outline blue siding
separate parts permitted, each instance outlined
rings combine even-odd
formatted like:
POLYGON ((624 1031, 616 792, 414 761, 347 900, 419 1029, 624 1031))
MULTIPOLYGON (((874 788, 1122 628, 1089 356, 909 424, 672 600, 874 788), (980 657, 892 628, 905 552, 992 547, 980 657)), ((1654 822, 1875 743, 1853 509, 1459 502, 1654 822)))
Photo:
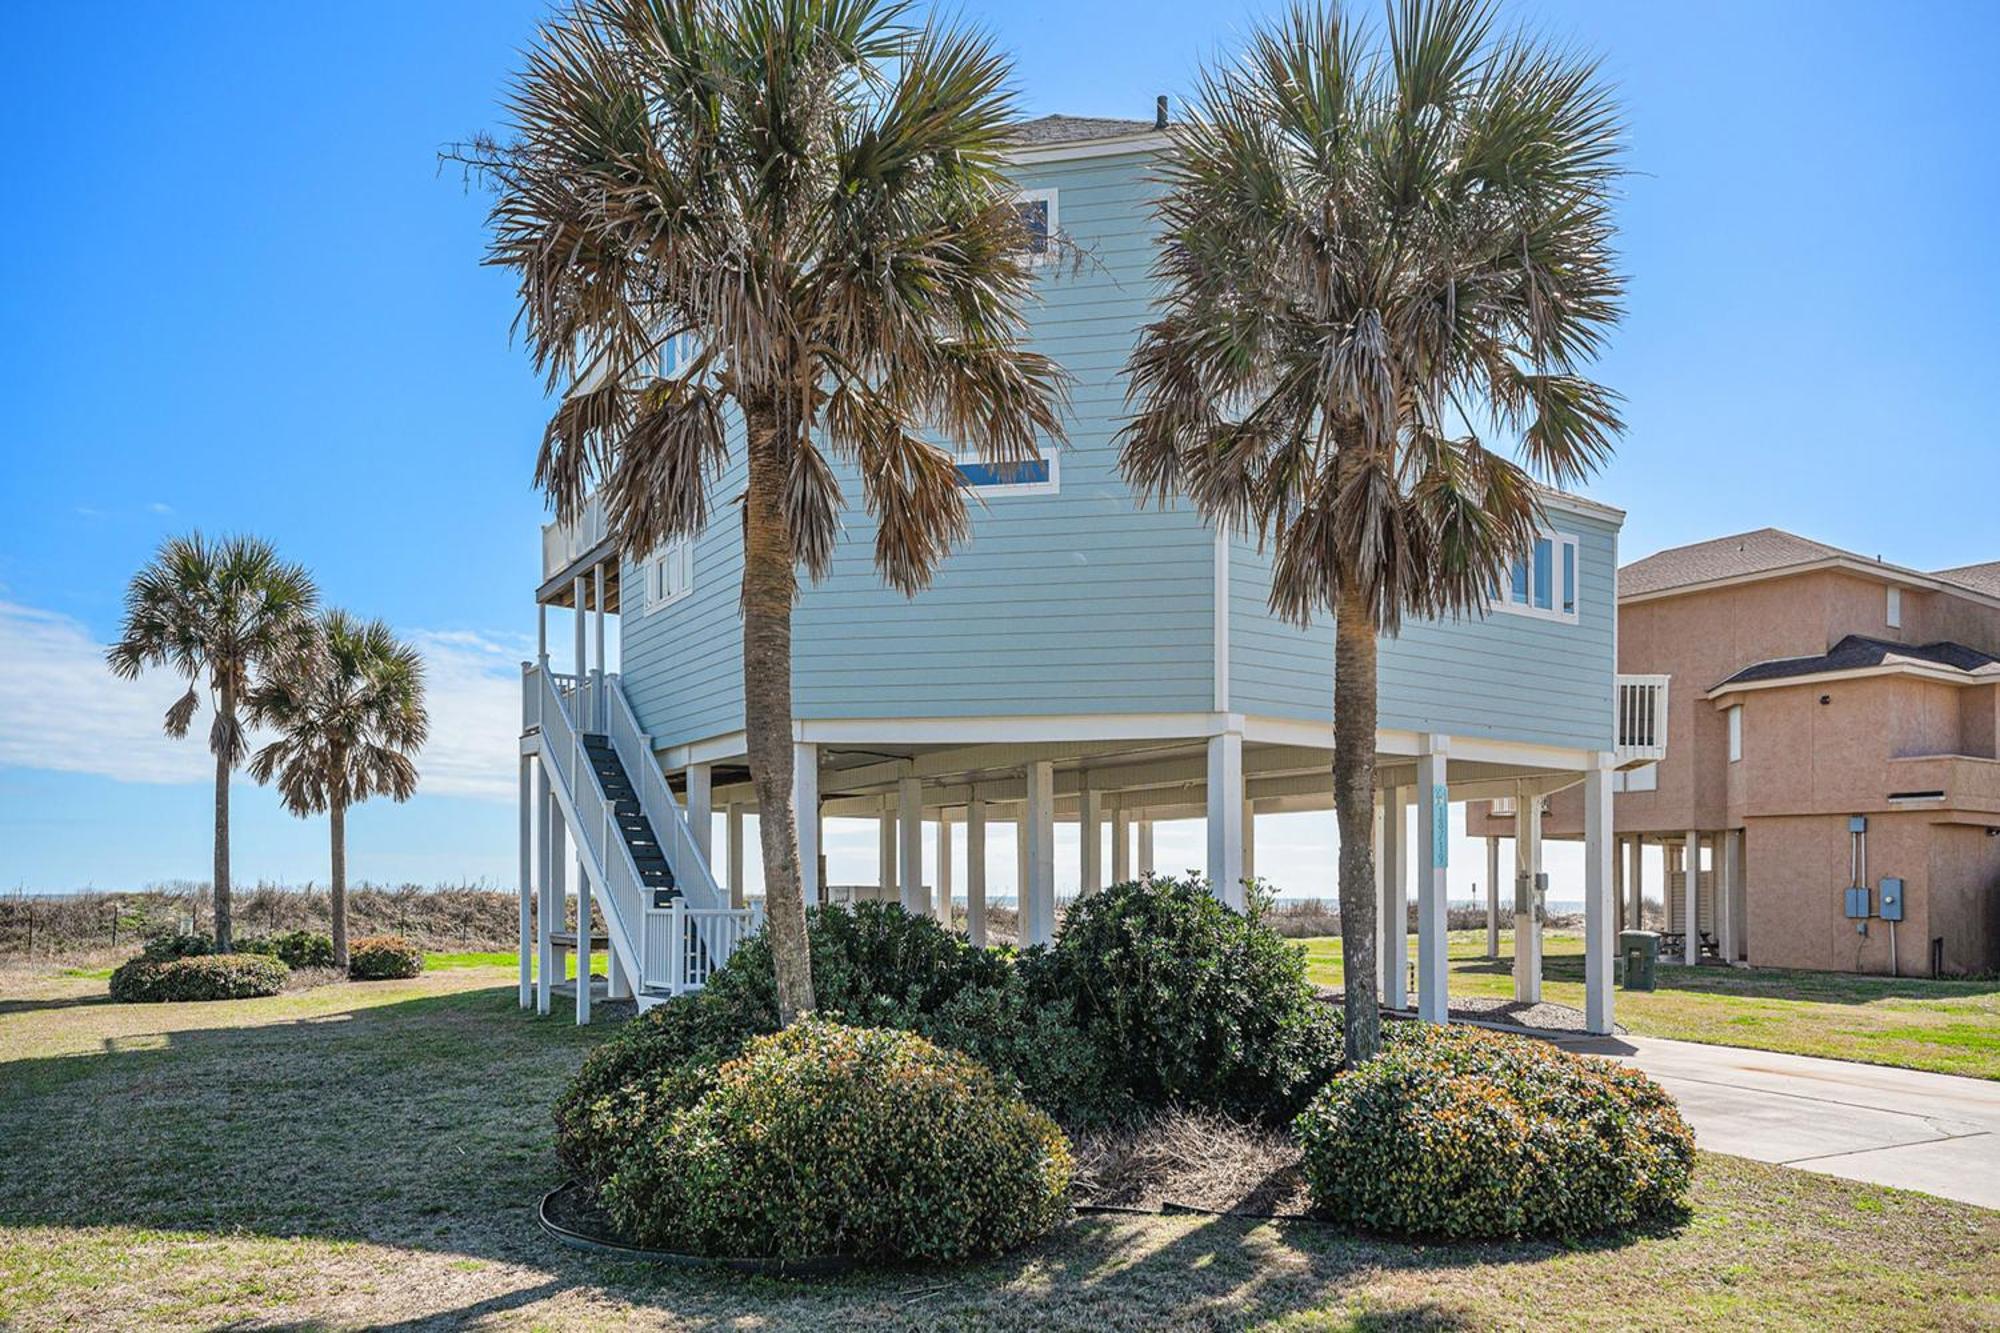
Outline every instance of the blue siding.
MULTIPOLYGON (((1406 622, 1398 636, 1383 640, 1379 667, 1379 726, 1602 750, 1611 747, 1615 650, 1616 526, 1602 519, 1551 508, 1551 527, 1579 536, 1579 618, 1576 625, 1500 612, 1452 621, 1406 622)), ((1302 630, 1285 624, 1268 611, 1270 558, 1241 541, 1231 544, 1231 707, 1247 714, 1318 720, 1331 716, 1332 628, 1326 621, 1302 630)))

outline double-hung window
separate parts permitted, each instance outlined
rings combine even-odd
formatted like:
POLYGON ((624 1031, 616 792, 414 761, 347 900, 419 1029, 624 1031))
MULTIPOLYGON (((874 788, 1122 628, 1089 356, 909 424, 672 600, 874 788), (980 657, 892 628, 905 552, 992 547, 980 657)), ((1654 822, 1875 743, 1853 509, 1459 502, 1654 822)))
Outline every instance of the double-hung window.
POLYGON ((646 559, 643 566, 643 603, 645 613, 651 614, 684 598, 692 592, 693 566, 693 542, 683 538, 669 542, 646 559))
POLYGON ((1538 538, 1529 556, 1513 565, 1492 598, 1493 610, 1576 623, 1579 617, 1580 547, 1577 537, 1549 532, 1538 538))
POLYGON ((1037 263, 1047 262, 1054 258, 1059 227, 1057 190, 1051 189, 1033 189, 1019 192, 1015 199, 1015 206, 1027 239, 1027 250, 1037 263))

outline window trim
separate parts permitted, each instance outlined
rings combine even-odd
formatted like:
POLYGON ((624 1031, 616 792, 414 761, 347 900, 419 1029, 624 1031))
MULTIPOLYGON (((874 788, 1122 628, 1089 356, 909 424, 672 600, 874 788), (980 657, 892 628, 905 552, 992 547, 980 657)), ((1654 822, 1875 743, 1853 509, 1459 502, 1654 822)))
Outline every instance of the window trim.
POLYGON ((1886 591, 1885 619, 1887 627, 1895 629, 1902 629, 1902 591, 1900 587, 1889 585, 1886 591))
POLYGON ((694 590, 694 542, 684 537, 668 542, 646 558, 641 568, 643 614, 651 615, 688 598, 694 590), (670 594, 666 590, 666 562, 676 559, 681 567, 680 586, 670 594))
POLYGON ((1516 585, 1515 575, 1519 567, 1511 565, 1504 572, 1495 595, 1488 597, 1488 610, 1565 624, 1580 624, 1582 570, 1583 566, 1579 536, 1550 529, 1539 533, 1537 542, 1550 542, 1551 559, 1549 569, 1550 607, 1534 606, 1535 584, 1534 556, 1530 555, 1525 563, 1525 583, 1516 585), (1563 608, 1563 572, 1565 551, 1569 556, 1569 564, 1574 576, 1574 585, 1570 590, 1573 601, 1569 610, 1563 608), (1516 586, 1523 586, 1527 600, 1516 602, 1513 598, 1516 586))
POLYGON ((976 454, 969 456, 961 454, 955 459, 961 487, 975 496, 992 497, 1053 495, 1060 493, 1060 450, 1051 445, 1040 450, 1039 460, 1047 465, 1047 477, 1040 480, 1005 482, 977 482, 967 475, 966 468, 986 466, 976 454))
POLYGON ((1055 241, 1060 229, 1059 216, 1059 191, 1055 186, 1016 190, 1013 201, 1017 204, 1041 202, 1046 206, 1045 246, 1043 251, 1030 256, 1031 266, 1042 266, 1052 263, 1056 256, 1055 241))
POLYGON ((1728 731, 1728 762, 1733 763, 1740 762, 1743 756, 1743 706, 1739 703, 1730 706, 1726 711, 1728 731))

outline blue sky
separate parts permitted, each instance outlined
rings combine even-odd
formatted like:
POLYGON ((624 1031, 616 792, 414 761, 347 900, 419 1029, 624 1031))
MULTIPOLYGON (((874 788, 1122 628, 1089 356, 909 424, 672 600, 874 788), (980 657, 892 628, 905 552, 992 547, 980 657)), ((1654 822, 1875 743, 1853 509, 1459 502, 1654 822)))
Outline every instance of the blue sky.
MULTIPOLYGON (((258 530, 313 568, 328 599, 389 619, 431 655, 438 734, 417 801, 356 812, 350 861, 357 878, 511 882, 513 666, 528 649, 541 503, 527 483, 545 400, 510 332, 507 280, 479 266, 484 200, 436 158, 440 146, 498 124, 497 97, 543 5, 430 0, 414 5, 135 4, 86 20, 64 5, 11 12, 0 240, 0 487, 9 520, 0 538, 0 889, 108 888, 207 875, 208 799, 201 746, 157 735, 169 683, 112 683, 94 656, 116 625, 122 583, 164 535, 189 528, 258 530)), ((1767 524, 1925 568, 1995 558, 1989 404, 2000 348, 1992 143, 2000 136, 1987 59, 2000 27, 1993 6, 1770 3, 1643 5, 1521 0, 1505 13, 1602 56, 1629 112, 1632 174, 1621 214, 1632 309, 1598 373, 1628 397, 1629 435, 1591 493, 1630 511, 1624 555, 1767 524)), ((1257 9, 1187 3, 1081 6, 1032 2, 965 7, 1015 55, 1025 110, 1139 116, 1235 39, 1257 9)), ((296 882, 324 875, 324 824, 294 820, 246 781, 236 792, 237 876, 296 882)), ((1260 867, 1288 891, 1329 885, 1329 819, 1265 820, 1260 867)), ((835 879, 872 866, 872 836, 837 838, 835 879)), ((1162 867, 1196 860, 1198 828, 1162 835, 1162 867)))

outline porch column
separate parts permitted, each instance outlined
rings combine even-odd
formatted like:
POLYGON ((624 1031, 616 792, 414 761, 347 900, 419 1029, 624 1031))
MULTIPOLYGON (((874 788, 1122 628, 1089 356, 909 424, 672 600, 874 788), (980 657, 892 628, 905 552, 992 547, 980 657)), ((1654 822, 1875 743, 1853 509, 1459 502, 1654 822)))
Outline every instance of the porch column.
POLYGON ((1211 892, 1233 910, 1243 910, 1243 790, 1242 735, 1237 732, 1227 732, 1209 737, 1206 792, 1207 872, 1211 892))
POLYGON ((1114 796, 1112 814, 1112 854, 1111 879, 1114 884, 1127 882, 1132 879, 1131 866, 1131 837, 1132 821, 1125 807, 1122 796, 1114 796))
POLYGON ((1493 960, 1499 958, 1500 871, 1499 838, 1490 836, 1485 839, 1486 849, 1487 900, 1486 941, 1486 957, 1493 960))
POLYGON ((1516 1000, 1525 1003, 1539 1003, 1541 998, 1541 903, 1536 884, 1542 869, 1540 808, 1541 798, 1523 791, 1516 797, 1516 890, 1515 895, 1514 986, 1516 1000))
POLYGON ((882 799, 878 823, 878 900, 888 901, 898 894, 896 810, 897 798, 885 795, 882 799))
POLYGON ((1255 856, 1255 819, 1254 802, 1247 799, 1243 802, 1242 817, 1242 876, 1245 881, 1254 881, 1257 876, 1255 856))
POLYGON ((1685 836, 1683 863, 1684 900, 1683 905, 1684 961, 1687 966, 1697 966, 1699 961, 1699 923, 1698 898, 1701 851, 1699 831, 1689 830, 1685 836))
POLYGON ((1022 941, 1023 945, 1046 944, 1052 941, 1055 929, 1054 848, 1054 789, 1053 766, 1048 760, 1029 763, 1026 770, 1028 866, 1026 894, 1022 909, 1022 941))
POLYGON ((953 919, 953 842, 952 825, 948 811, 941 810, 936 825, 936 879, 934 900, 937 920, 947 928, 951 927, 953 919))
POLYGON ((1612 916, 1614 934, 1625 929, 1626 897, 1624 889, 1625 878, 1624 840, 1614 833, 1611 837, 1612 916))
POLYGON ((630 972, 622 963, 615 947, 607 950, 607 997, 612 1000, 631 999, 634 993, 634 985, 630 972))
POLYGON ((593 907, 592 885, 582 851, 582 840, 578 838, 577 874, 578 924, 576 954, 577 967, 575 1022, 580 1026, 590 1023, 591 999, 591 978, 593 963, 591 943, 593 907))
POLYGON ((1612 982, 1614 947, 1613 916, 1617 899, 1614 883, 1614 823, 1612 777, 1617 756, 1610 752, 1600 752, 1584 778, 1585 879, 1586 1030, 1603 1036, 1614 1031, 1612 982))
POLYGON ((929 887, 925 884, 922 848, 923 823, 921 802, 922 792, 921 780, 913 775, 898 780, 898 824, 900 835, 898 848, 900 900, 905 911, 917 915, 932 915, 929 887))
POLYGON ((592 565, 595 663, 592 694, 595 724, 600 730, 609 732, 609 702, 605 684, 607 675, 605 609, 604 564, 601 560, 592 565))
POLYGON ((1390 788, 1382 793, 1381 848, 1378 858, 1378 955, 1380 966, 1382 1006, 1397 1009, 1407 1008, 1408 917, 1407 788, 1390 788))
POLYGON ((564 825, 559 806, 550 786, 545 768, 539 768, 537 785, 541 795, 542 918, 539 963, 540 971, 537 1011, 542 1015, 551 1014, 553 986, 560 978, 555 977, 555 951, 553 935, 566 927, 566 915, 564 825))
POLYGON ((1102 842, 1104 794, 1091 786, 1087 771, 1083 776, 1083 784, 1079 794, 1080 894, 1087 896, 1103 888, 1102 842))
POLYGON ((546 603, 537 602, 537 664, 545 671, 549 665, 548 630, 548 608, 546 603))
POLYGON ((821 878, 821 821, 819 807, 818 747, 813 743, 794 742, 794 816, 800 881, 803 903, 809 908, 820 904, 823 897, 821 878))
POLYGON ((711 851, 712 843, 712 766, 707 763, 690 763, 686 770, 686 815, 696 851, 704 863, 712 869, 714 863, 711 851))
POLYGON ((986 835, 987 807, 985 802, 975 797, 968 803, 966 827, 967 855, 967 901, 966 922, 968 937, 973 945, 984 948, 987 942, 986 893, 986 835))
POLYGON ((1150 876, 1155 873, 1154 826, 1151 818, 1143 817, 1137 822, 1136 841, 1137 868, 1139 876, 1150 876))
POLYGON ((1631 929, 1644 930, 1644 862, 1643 858, 1644 842, 1643 835, 1635 835, 1630 839, 1631 869, 1629 885, 1630 902, 1628 915, 1631 929))
POLYGON ((1447 739, 1443 736, 1427 737, 1417 763, 1418 823, 1417 884, 1418 918, 1418 1014, 1423 1021, 1440 1024, 1448 1022, 1448 913, 1449 809, 1447 739))
POLYGON ((1028 906, 1031 863, 1029 823, 1029 808, 1025 799, 1019 808, 1015 821, 1016 851, 1016 890, 1017 934, 1025 929, 1028 906))
POLYGON ((572 585, 573 603, 573 628, 574 670, 578 681, 579 695, 579 706, 575 711, 575 719, 581 732, 586 717, 580 706, 587 680, 586 625, 586 578, 580 571, 574 576, 572 585))
POLYGON ((725 806, 725 825, 727 844, 726 886, 731 908, 741 910, 745 901, 745 875, 744 818, 743 805, 732 800, 725 806))
POLYGON ((534 771, 539 765, 538 757, 526 756, 519 761, 519 827, 518 896, 519 1006, 525 1010, 533 1006, 533 904, 531 896, 534 884, 533 827, 535 821, 534 788, 534 771))
POLYGON ((1739 830, 1725 830, 1718 834, 1716 861, 1716 881, 1717 889, 1715 911, 1720 958, 1726 965, 1733 965, 1737 959, 1736 909, 1740 888, 1739 830))

